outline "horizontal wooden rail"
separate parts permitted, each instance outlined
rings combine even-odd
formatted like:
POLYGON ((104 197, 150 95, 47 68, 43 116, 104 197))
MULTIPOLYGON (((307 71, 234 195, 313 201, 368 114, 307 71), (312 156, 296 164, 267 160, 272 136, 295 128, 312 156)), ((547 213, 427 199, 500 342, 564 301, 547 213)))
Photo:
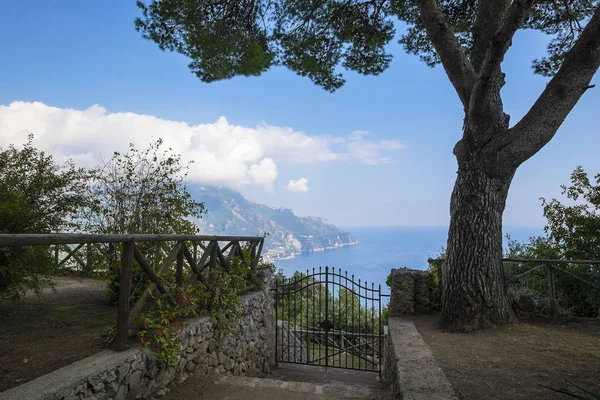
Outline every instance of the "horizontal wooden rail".
POLYGON ((265 238, 261 236, 217 236, 195 235, 173 234, 80 234, 60 233, 58 234, 0 234, 0 247, 5 246, 34 246, 43 245, 66 244, 101 243, 119 243, 128 242, 133 239, 136 243, 145 242, 188 241, 261 241, 265 238))

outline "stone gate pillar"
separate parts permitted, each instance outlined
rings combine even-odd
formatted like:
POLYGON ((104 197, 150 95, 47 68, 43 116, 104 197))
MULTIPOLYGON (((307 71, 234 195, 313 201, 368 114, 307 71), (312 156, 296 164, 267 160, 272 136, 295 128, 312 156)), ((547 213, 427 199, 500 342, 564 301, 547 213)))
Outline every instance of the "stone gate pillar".
POLYGON ((412 315, 421 312, 427 312, 431 303, 431 279, 429 275, 426 271, 407 269, 391 269, 391 296, 389 308, 389 317, 412 315))
POLYGON ((263 283, 263 289, 266 299, 266 306, 264 310, 263 320, 266 328, 266 338, 269 348, 269 353, 267 365, 264 365, 263 372, 267 373, 276 365, 275 352, 275 345, 276 341, 275 337, 276 331, 275 301, 273 287, 273 275, 270 270, 259 270, 257 274, 263 283))

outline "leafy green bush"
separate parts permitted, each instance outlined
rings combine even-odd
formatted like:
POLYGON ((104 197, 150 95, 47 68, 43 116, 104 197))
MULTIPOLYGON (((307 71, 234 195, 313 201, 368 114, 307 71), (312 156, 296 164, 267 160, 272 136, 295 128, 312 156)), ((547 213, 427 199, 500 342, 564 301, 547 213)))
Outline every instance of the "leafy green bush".
POLYGON ((549 314, 550 308, 549 300, 547 296, 543 296, 540 292, 530 287, 521 285, 510 285, 507 289, 511 305, 514 311, 519 315, 531 315, 540 316, 549 314))
POLYGON ((153 303, 149 309, 141 315, 142 328, 138 334, 143 345, 150 347, 157 353, 158 360, 171 369, 176 369, 178 357, 180 353, 180 339, 177 329, 173 329, 173 322, 178 321, 183 325, 185 319, 202 315, 208 315, 213 322, 216 332, 226 335, 230 335, 235 333, 231 322, 239 320, 242 311, 239 295, 249 284, 254 284, 254 279, 250 277, 252 263, 250 257, 238 257, 231 261, 228 272, 219 264, 210 273, 206 282, 191 284, 178 288, 171 284, 169 293, 159 297, 153 298, 153 303))
MULTIPOLYGON (((583 317, 598 317, 600 310, 600 296, 598 292, 589 286, 560 271, 555 271, 554 274, 556 298, 562 315, 573 315, 583 317)), ((546 314, 549 310, 548 296, 549 292, 548 274, 546 268, 541 268, 515 280, 508 284, 507 290, 515 311, 524 315, 533 314, 537 315, 546 314)), ((529 243, 518 243, 509 239, 508 246, 505 252, 505 257, 512 258, 564 259, 564 254, 550 236, 530 238, 529 243)), ((600 269, 587 265, 569 265, 561 264, 560 268, 600 286, 600 269)), ((504 262, 506 280, 510 281, 514 277, 536 267, 540 263, 524 263, 504 262)))
POLYGON ((435 258, 429 261, 429 266, 427 270, 430 277, 432 290, 431 297, 431 303, 430 307, 432 311, 437 311, 441 310, 442 279, 443 273, 443 269, 445 265, 446 250, 443 247, 435 257, 435 258), (441 261, 434 261, 439 259, 441 261))
MULTIPOLYGON (((87 175, 85 170, 76 168, 70 161, 60 167, 52 157, 33 147, 33 136, 31 135, 21 149, 11 145, 6 149, 0 148, 0 233, 9 234, 32 233, 49 233, 76 228, 76 215, 86 200, 85 191, 87 183, 87 175)), ((39 293, 43 283, 49 283, 48 277, 54 270, 54 262, 49 249, 41 247, 30 247, 16 248, 0 248, 0 297, 19 297, 29 289, 39 293)))

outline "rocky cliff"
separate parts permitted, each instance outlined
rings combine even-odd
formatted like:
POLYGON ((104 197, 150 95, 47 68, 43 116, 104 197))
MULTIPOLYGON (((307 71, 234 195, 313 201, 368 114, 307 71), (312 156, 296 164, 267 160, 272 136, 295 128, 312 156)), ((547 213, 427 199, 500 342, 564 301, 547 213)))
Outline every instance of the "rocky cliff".
POLYGON ((292 258, 304 252, 319 251, 358 243, 350 233, 342 231, 322 218, 314 217, 297 217, 291 209, 279 208, 274 208, 248 201, 239 192, 223 187, 204 186, 195 190, 194 197, 198 200, 204 202, 208 212, 198 222, 201 227, 201 234, 228 235, 259 235, 268 234, 263 255, 269 260, 292 258))

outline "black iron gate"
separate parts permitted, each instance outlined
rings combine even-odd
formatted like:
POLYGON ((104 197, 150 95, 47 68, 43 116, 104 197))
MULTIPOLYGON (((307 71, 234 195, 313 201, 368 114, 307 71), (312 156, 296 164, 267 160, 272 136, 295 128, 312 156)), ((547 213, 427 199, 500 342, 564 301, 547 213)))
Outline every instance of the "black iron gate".
POLYGON ((275 306, 277 319, 276 330, 276 358, 278 362, 291 363, 381 372, 383 338, 382 297, 390 296, 381 293, 381 285, 369 284, 334 268, 326 267, 304 273, 297 273, 291 278, 276 278, 276 295, 275 306))

